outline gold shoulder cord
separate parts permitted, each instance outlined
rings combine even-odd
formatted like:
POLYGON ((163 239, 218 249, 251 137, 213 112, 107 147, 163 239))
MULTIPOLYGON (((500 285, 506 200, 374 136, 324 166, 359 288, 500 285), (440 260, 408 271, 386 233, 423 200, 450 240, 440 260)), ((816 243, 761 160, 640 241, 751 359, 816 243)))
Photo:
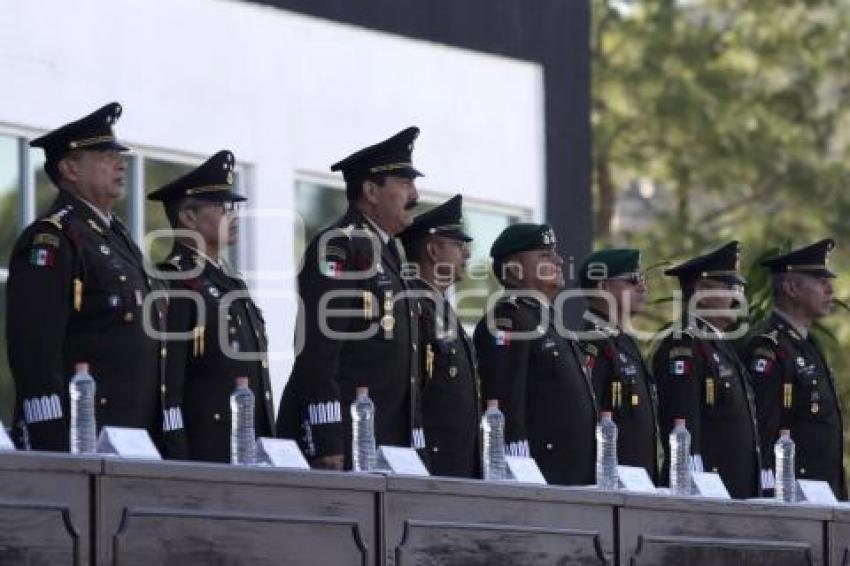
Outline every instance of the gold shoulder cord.
POLYGON ((789 383, 783 383, 783 406, 786 410, 792 408, 793 402, 793 384, 789 383))
POLYGON ((83 285, 82 280, 78 278, 74 278, 73 283, 73 307, 76 312, 81 312, 82 301, 83 285))
POLYGON ((426 344, 426 352, 425 367, 428 379, 430 380, 433 376, 434 362, 434 354, 433 349, 431 344, 426 344))

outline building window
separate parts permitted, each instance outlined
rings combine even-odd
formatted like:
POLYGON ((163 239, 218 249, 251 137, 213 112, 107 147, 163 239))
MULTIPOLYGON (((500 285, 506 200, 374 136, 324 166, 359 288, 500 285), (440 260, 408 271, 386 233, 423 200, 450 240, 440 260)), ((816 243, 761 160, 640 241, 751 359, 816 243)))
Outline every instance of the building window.
MULTIPOLYGON (((5 426, 11 426, 14 395, 14 386, 9 369, 6 351, 6 285, 9 259, 16 239, 22 229, 38 217, 46 213, 58 194, 56 188, 43 171, 44 155, 41 149, 28 147, 29 141, 39 136, 42 132, 26 132, 24 136, 0 133, 0 418, 5 426)), ((126 168, 124 198, 117 202, 114 211, 127 225, 140 247, 144 245, 144 235, 153 230, 169 227, 161 203, 148 202, 144 196, 201 163, 201 159, 191 160, 164 157, 159 153, 155 156, 148 156, 143 150, 124 153, 126 168)), ((161 261, 170 250, 171 239, 161 239, 147 251, 152 261, 161 261)), ((238 192, 244 193, 245 166, 237 163, 235 187, 238 192)), ((237 249, 246 249, 250 244, 242 235, 239 247, 230 250, 230 259, 235 266, 241 258, 237 249)))
POLYGON ((12 419, 12 400, 14 396, 14 388, 7 362, 6 347, 6 309, 5 284, 8 274, 8 265, 13 245, 22 223, 21 218, 22 207, 21 174, 22 163, 21 154, 22 143, 18 138, 0 134, 0 418, 5 426, 10 426, 12 419))
MULTIPOLYGON (((468 325, 476 324, 484 312, 488 295, 501 288, 492 273, 489 251, 494 240, 506 226, 532 218, 529 210, 484 205, 465 198, 463 210, 465 231, 474 239, 471 245, 471 254, 466 275, 453 291, 452 296, 461 300, 455 302, 462 322, 468 325)), ((295 257, 301 259, 307 245, 319 232, 339 219, 346 212, 348 205, 344 188, 339 184, 298 180, 295 189, 296 211, 303 221, 304 231, 296 231, 295 244, 295 257)), ((430 195, 426 192, 420 196, 420 202, 415 214, 420 214, 440 204, 447 198, 430 195)))
MULTIPOLYGON (((149 158, 144 160, 144 233, 149 234, 155 230, 166 230, 170 228, 162 203, 147 200, 146 196, 173 180, 187 173, 192 169, 193 165, 160 159, 149 158)), ((170 251, 173 243, 171 238, 162 238, 158 237, 151 242, 148 253, 152 263, 156 264, 164 260, 170 251)))

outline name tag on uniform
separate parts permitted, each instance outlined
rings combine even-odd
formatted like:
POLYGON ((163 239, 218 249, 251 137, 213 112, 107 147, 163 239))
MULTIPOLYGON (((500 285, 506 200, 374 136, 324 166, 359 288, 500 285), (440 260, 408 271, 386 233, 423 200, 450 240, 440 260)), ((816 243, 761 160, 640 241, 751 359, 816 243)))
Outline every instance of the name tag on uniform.
POLYGON ((0 451, 7 450, 15 450, 15 447, 13 443, 7 433, 5 427, 1 421, 0 424, 0 451))
POLYGON ((534 459, 530 457, 510 456, 506 456, 506 461, 510 479, 518 482, 543 485, 548 485, 546 481, 534 459))
POLYGON ((825 505, 833 505, 838 502, 828 482, 820 480, 806 480, 800 479, 796 481, 804 502, 825 505))
POLYGON ((694 487, 694 495, 711 498, 727 499, 731 499, 728 491, 718 473, 712 472, 693 472, 692 475, 694 487))
POLYGON ((310 467, 294 440, 290 439, 264 438, 257 439, 257 459, 259 463, 268 465, 272 467, 302 469, 309 470, 310 467))
POLYGON ((656 493, 656 487, 653 483, 647 471, 642 467, 618 465, 617 468, 620 485, 621 488, 628 491, 643 493, 656 493))
POLYGON ((380 446, 378 452, 377 465, 379 470, 388 471, 394 474, 412 475, 419 476, 430 476, 429 472, 422 462, 418 454, 413 448, 393 446, 380 446))
POLYGON ((146 430, 137 428, 113 427, 107 426, 102 428, 97 441, 97 453, 115 455, 122 458, 160 460, 162 459, 146 430))

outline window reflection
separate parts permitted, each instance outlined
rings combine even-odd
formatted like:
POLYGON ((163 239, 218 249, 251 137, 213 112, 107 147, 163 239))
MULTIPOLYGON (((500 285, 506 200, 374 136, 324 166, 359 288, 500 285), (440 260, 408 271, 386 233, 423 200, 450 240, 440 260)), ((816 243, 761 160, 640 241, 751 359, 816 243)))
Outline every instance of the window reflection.
MULTIPOLYGON (((0 270, 7 268, 13 245, 21 225, 21 201, 20 142, 16 137, 0 135, 0 270)), ((0 277, 0 418, 5 426, 11 426, 14 397, 14 386, 8 366, 7 360, 5 335, 6 331, 6 299, 5 270, 0 277)))
MULTIPOLYGON (((149 194, 192 170, 194 166, 188 164, 149 158, 145 158, 144 163, 144 189, 145 195, 149 194)), ((146 235, 155 230, 170 229, 163 205, 159 202, 148 201, 145 197, 144 210, 144 231, 146 235)), ((158 237, 153 242, 150 249, 146 250, 152 262, 157 263, 161 262, 168 256, 174 242, 171 237, 158 237)))
POLYGON ((20 228, 21 221, 20 217, 21 203, 20 147, 18 138, 0 135, 0 267, 7 267, 14 241, 20 228))

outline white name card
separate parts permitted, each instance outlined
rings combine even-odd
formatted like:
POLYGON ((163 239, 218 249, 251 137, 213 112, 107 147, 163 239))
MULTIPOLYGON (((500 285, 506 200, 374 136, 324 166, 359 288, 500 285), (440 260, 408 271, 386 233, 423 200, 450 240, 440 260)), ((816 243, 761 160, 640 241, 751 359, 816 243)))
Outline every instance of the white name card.
POLYGON ((653 483, 646 469, 640 467, 619 465, 617 466, 620 488, 629 491, 643 493, 656 493, 656 487, 653 483))
POLYGON ((7 450, 12 450, 12 451, 16 449, 8 434, 1 420, 0 422, 0 451, 7 450))
POLYGON ((162 459, 146 430, 142 429, 106 426, 101 429, 97 442, 97 452, 101 454, 113 454, 122 458, 158 460, 162 459))
POLYGON ((266 464, 272 467, 300 469, 305 469, 309 471, 310 467, 294 440, 290 439, 264 438, 259 438, 257 441, 257 459, 258 463, 266 464))
POLYGON ((730 499, 728 491, 718 473, 712 472, 695 472, 692 474, 695 492, 694 495, 711 498, 730 499))
POLYGON ((826 505, 833 505, 838 502, 828 482, 819 480, 807 480, 799 479, 797 481, 798 487, 804 501, 810 503, 826 505))
POLYGON ((429 476, 430 474, 417 453, 413 448, 393 446, 379 446, 377 466, 379 470, 384 470, 396 474, 423 476, 429 476))
POLYGON ((540 470, 534 459, 530 457, 506 456, 506 462, 509 475, 509 479, 519 482, 532 484, 547 485, 547 481, 540 470))

